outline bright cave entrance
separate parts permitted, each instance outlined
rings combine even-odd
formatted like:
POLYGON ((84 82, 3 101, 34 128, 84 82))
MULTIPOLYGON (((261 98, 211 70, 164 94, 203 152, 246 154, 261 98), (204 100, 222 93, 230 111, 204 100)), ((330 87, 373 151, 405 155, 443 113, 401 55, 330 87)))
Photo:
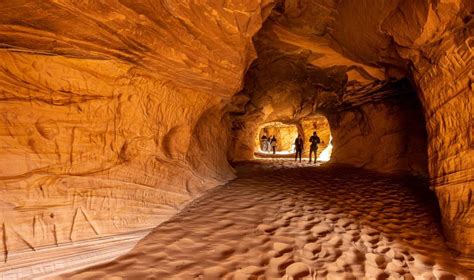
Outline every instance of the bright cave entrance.
POLYGON ((288 122, 277 121, 264 123, 258 127, 255 139, 255 147, 254 154, 255 158, 294 158, 296 153, 295 146, 295 140, 299 134, 302 136, 304 143, 303 158, 309 158, 310 146, 309 140, 315 131, 321 141, 318 146, 317 157, 317 161, 324 162, 330 161, 333 147, 331 132, 329 123, 326 117, 322 115, 316 115, 307 117, 298 121, 288 122), (271 138, 276 137, 275 152, 273 151, 271 138))

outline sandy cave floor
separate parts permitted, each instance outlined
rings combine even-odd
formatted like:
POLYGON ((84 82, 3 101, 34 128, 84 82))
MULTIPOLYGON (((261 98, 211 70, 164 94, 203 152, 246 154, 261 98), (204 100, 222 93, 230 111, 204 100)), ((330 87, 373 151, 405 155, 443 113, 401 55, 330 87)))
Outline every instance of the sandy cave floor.
POLYGON ((296 165, 291 161, 274 160, 238 164, 238 178, 226 185, 214 188, 192 203, 177 215, 155 229, 127 254, 111 262, 86 269, 62 277, 77 279, 472 279, 469 271, 458 263, 467 264, 473 272, 472 260, 459 260, 447 247, 440 232, 433 195, 416 179, 404 177, 390 177, 358 169, 338 166, 316 167, 305 163, 296 165))

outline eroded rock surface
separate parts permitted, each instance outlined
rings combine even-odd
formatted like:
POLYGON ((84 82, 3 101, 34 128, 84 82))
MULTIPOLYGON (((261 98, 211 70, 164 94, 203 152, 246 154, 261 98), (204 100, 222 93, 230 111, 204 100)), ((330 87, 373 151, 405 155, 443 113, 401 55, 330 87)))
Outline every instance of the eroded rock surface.
POLYGON ((277 121, 294 123, 319 114, 327 116, 333 135, 334 161, 387 172, 409 172, 428 177, 439 199, 444 232, 452 247, 468 255, 474 252, 474 227, 472 199, 474 176, 474 109, 473 86, 474 3, 469 0, 437 1, 420 0, 360 1, 307 0, 189 1, 95 1, 49 0, 0 2, 0 225, 1 259, 7 262, 9 253, 154 227, 205 190, 231 179, 234 175, 227 159, 250 159, 253 155, 255 134, 261 123, 277 121))
POLYGON ((33 250, 47 245, 62 244, 135 230, 154 227, 174 213, 186 202, 203 191, 234 177, 226 158, 229 131, 224 109, 227 99, 241 88, 244 73, 255 55, 251 39, 271 10, 269 1, 239 1, 223 4, 212 1, 205 3, 129 1, 88 2, 39 0, 30 2, 10 1, 0 3, 0 119, 0 188, 1 260, 7 261, 8 255, 19 250, 33 250))
POLYGON ((63 275, 60 279, 98 279, 106 277, 143 278, 152 275, 159 278, 206 279, 264 279, 298 277, 302 279, 358 279, 371 278, 416 279, 421 278, 470 279, 472 275, 447 248, 436 221, 436 199, 416 178, 387 176, 354 168, 340 167, 318 168, 290 160, 244 164, 239 167, 239 177, 227 185, 213 189, 180 214, 156 229, 145 238, 129 253, 109 263, 71 274, 63 275))

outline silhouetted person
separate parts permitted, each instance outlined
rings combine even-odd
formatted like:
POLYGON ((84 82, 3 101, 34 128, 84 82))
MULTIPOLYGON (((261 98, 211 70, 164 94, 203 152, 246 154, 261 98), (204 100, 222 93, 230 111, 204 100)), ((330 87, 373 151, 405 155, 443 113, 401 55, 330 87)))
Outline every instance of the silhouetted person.
POLYGON ((268 149, 267 144, 268 146, 267 137, 265 133, 261 138, 261 150, 263 151, 267 151, 268 149))
POLYGON ((302 155, 304 142, 300 134, 298 134, 298 136, 295 140, 295 148, 296 152, 295 156, 295 160, 296 162, 299 155, 299 157, 300 163, 301 161, 302 155))
POLYGON ((277 154, 276 153, 277 140, 275 136, 272 136, 271 140, 270 144, 271 142, 272 151, 273 149, 273 154, 277 154))
POLYGON ((266 151, 269 152, 271 151, 271 141, 273 137, 274 136, 271 136, 267 138, 267 147, 266 151))
POLYGON ((313 132, 313 135, 310 137, 309 142, 311 142, 310 149, 309 159, 309 163, 311 163, 312 159, 312 154, 314 151, 314 163, 316 163, 317 159, 317 154, 318 144, 321 142, 319 137, 317 136, 316 132, 313 132))

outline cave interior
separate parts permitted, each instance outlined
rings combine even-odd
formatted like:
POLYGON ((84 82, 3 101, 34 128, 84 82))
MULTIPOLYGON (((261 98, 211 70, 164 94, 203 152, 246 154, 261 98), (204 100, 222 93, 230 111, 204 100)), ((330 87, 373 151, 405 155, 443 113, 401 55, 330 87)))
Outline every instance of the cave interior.
MULTIPOLYGON (((0 2, 0 276, 24 279, 85 269, 76 279, 105 278, 99 266, 88 272, 87 267, 120 256, 124 262, 139 255, 139 250, 163 224, 162 232, 183 211, 227 183, 235 188, 259 175, 258 170, 277 177, 286 172, 293 182, 300 182, 299 177, 322 184, 335 193, 342 178, 369 185, 362 177, 373 176, 379 182, 391 182, 389 178, 411 178, 407 185, 435 203, 431 214, 438 225, 443 258, 451 259, 461 267, 447 276, 433 268, 433 279, 455 279, 450 277, 471 277, 474 270, 474 4, 473 0, 347 0, 149 1, 144 0, 102 1, 42 0, 0 2), (293 163, 295 137, 300 133, 306 144, 315 130, 321 139, 317 166, 293 163), (279 142, 276 156, 263 149, 261 138, 275 134, 279 142), (351 169, 364 175, 350 179, 351 169)), ((275 277, 306 275, 306 269, 295 260, 271 273, 271 264, 254 272, 219 271, 200 267, 207 279, 275 277)), ((366 262, 374 262, 354 277, 368 275, 377 269, 396 278, 395 265, 380 265, 380 253, 367 252, 366 262)), ((403 261, 401 267, 417 277, 428 274, 413 267, 435 267, 438 259, 432 262, 423 257, 403 261)), ((152 274, 152 270, 110 266, 108 273, 126 277, 139 270, 152 274)), ((335 271, 346 273, 340 263, 320 275, 325 279, 335 271)), ((370 198, 378 189, 367 188, 365 195, 370 198)), ((308 158, 309 145, 304 145, 303 157, 308 158)), ((255 192, 265 194, 266 190, 256 187, 255 192)), ((325 190, 318 184, 313 191, 325 190)))

